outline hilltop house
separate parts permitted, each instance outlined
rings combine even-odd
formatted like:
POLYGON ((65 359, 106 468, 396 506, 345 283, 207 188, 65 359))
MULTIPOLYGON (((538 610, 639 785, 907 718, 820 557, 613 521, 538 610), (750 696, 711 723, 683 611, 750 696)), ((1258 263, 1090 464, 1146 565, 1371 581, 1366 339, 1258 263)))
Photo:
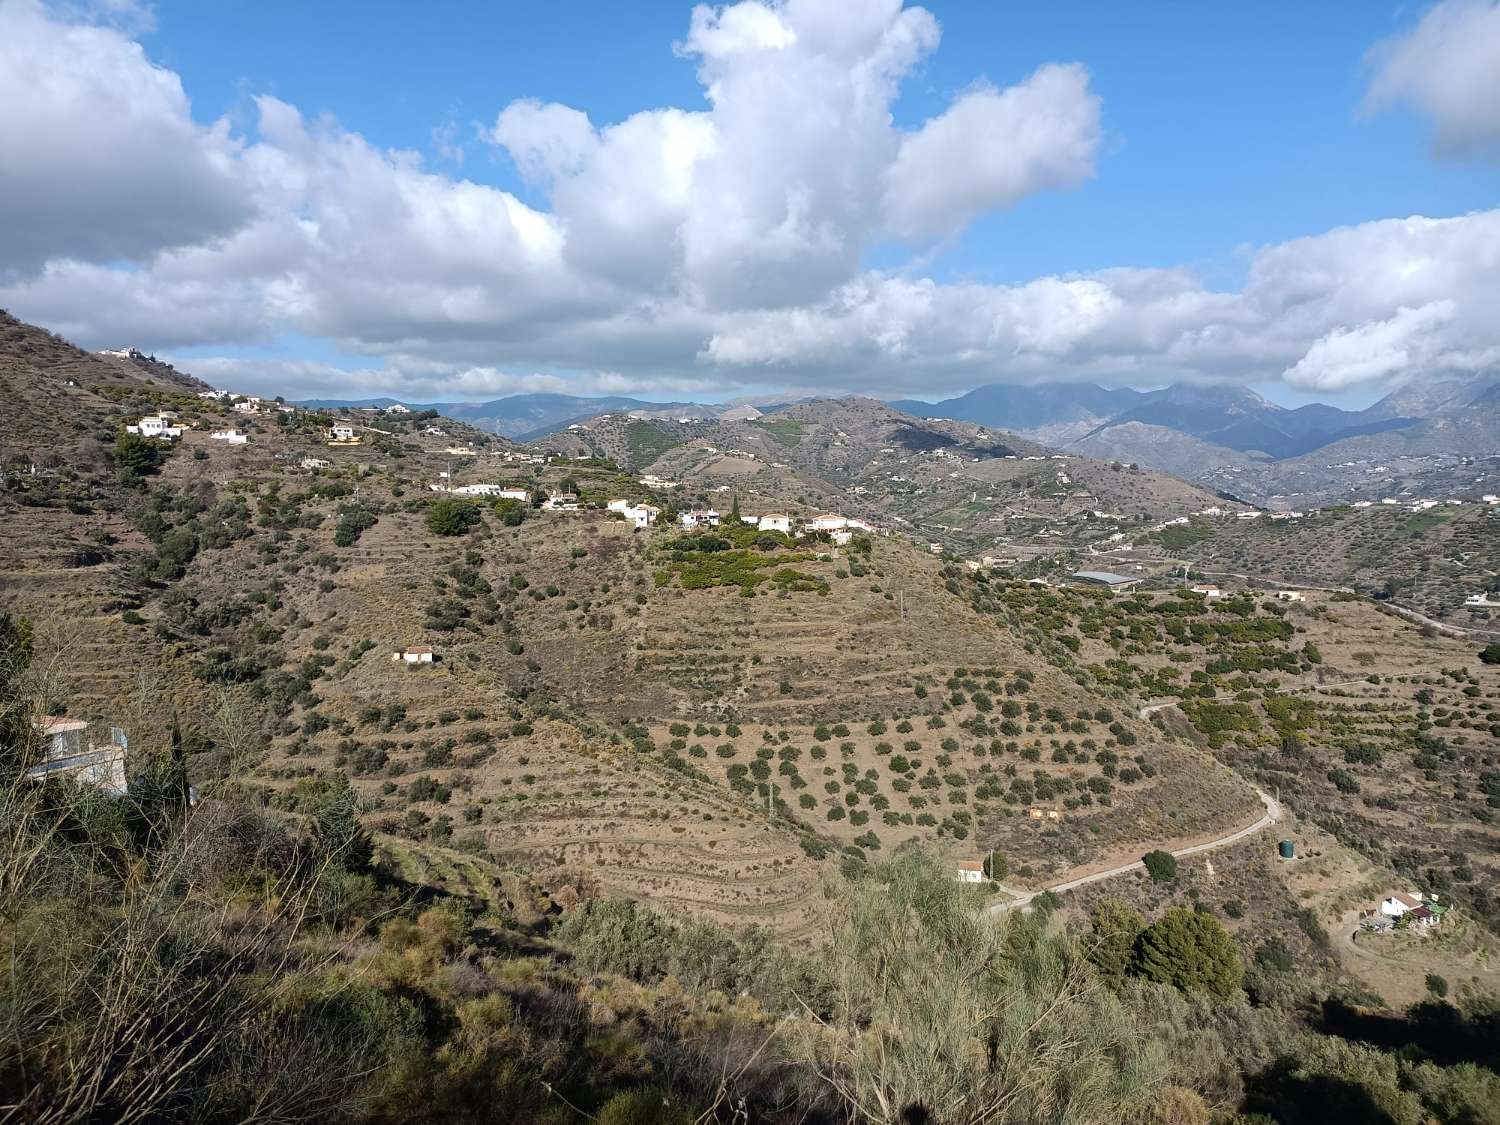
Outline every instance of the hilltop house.
POLYGON ((984 865, 982 860, 961 860, 956 863, 956 878, 960 881, 970 883, 985 882, 984 865))
POLYGON ((65 778, 80 784, 98 789, 111 796, 124 796, 128 789, 125 772, 126 747, 123 733, 117 732, 109 745, 101 746, 85 741, 87 724, 80 720, 61 718, 47 718, 37 721, 34 725, 44 744, 42 760, 26 771, 29 780, 42 781, 65 778))
POLYGON ((247 433, 233 429, 210 432, 210 439, 226 442, 230 444, 247 444, 250 439, 247 433))
POLYGON ((780 532, 790 534, 791 528, 791 519, 789 515, 782 513, 766 513, 757 518, 757 528, 762 531, 780 532))
POLYGON ((168 412, 156 415, 142 416, 136 424, 126 426, 127 432, 145 437, 162 438, 170 441, 180 437, 183 432, 183 426, 173 424, 175 417, 168 412))
POLYGON ((392 660, 402 662, 406 664, 432 664, 435 660, 434 651, 429 647, 409 647, 393 653, 392 660))
POLYGON ((392 414, 408 414, 412 413, 411 409, 403 404, 399 403, 395 403, 385 408, 384 412, 392 414))

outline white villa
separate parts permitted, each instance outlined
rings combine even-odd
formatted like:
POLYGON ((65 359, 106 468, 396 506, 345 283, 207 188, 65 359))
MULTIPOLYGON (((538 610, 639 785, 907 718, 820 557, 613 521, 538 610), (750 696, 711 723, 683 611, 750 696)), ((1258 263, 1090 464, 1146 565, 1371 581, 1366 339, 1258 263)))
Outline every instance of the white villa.
POLYGON ((330 443, 341 443, 354 444, 360 441, 353 425, 346 423, 335 423, 329 428, 330 443))
POLYGON ((790 534, 791 528, 791 517, 783 513, 768 513, 759 516, 756 521, 756 525, 760 531, 780 532, 790 534))
POLYGON ((1493 595, 1486 593, 1480 593, 1467 596, 1463 605, 1472 608, 1500 608, 1500 595, 1493 595))
POLYGON ((251 396, 243 400, 234 404, 233 409, 238 412, 251 414, 258 413, 262 404, 262 400, 256 396, 251 396))
POLYGON ((679 513, 679 521, 684 527, 693 528, 701 526, 719 526, 720 520, 720 515, 715 509, 696 509, 679 513))
POLYGON ((66 778, 100 790, 112 796, 121 796, 127 793, 124 737, 120 735, 108 745, 101 746, 85 741, 87 723, 80 720, 61 718, 48 718, 37 721, 34 725, 44 741, 43 759, 27 771, 27 778, 38 781, 66 778))
POLYGON ((804 530, 808 532, 829 531, 842 531, 848 527, 849 521, 844 517, 826 513, 815 516, 804 523, 804 530))
POLYGON ((250 439, 247 433, 233 429, 210 432, 210 439, 221 441, 231 444, 247 444, 250 439))
POLYGON ((126 426, 127 432, 141 436, 174 440, 182 435, 184 427, 173 424, 175 417, 167 414, 142 416, 136 424, 126 426))
POLYGON ((383 412, 393 414, 408 414, 412 413, 411 409, 403 404, 399 403, 395 403, 385 408, 383 412))

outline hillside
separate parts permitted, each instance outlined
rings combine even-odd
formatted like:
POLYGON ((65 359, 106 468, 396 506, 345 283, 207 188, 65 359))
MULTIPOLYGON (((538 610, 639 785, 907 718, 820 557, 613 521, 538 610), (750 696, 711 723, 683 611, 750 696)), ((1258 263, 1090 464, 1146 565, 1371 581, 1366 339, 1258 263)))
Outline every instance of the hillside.
POLYGON ((973 555, 1013 547, 1019 540, 1047 546, 1040 534, 1065 532, 1070 543, 1110 532, 1091 512, 1107 512, 1112 520, 1142 521, 1176 517, 1224 503, 1221 497, 1168 475, 1053 451, 1010 434, 960 422, 917 419, 870 399, 852 397, 803 402, 745 421, 684 422, 641 419, 613 414, 592 418, 535 445, 573 455, 601 455, 686 485, 691 493, 737 495, 752 509, 837 510, 973 555))
MULTIPOLYGON (((492 1096, 541 1121, 565 1088, 569 1113, 662 1100, 647 1078, 700 1106, 734 1095, 771 1122, 837 1119, 842 1102, 804 1081, 811 1060, 868 1029, 869 995, 844 1008, 898 902, 924 925, 891 932, 921 979, 900 980, 892 1027, 955 991, 942 966, 992 965, 996 1009, 1067 1038, 1081 1025, 1148 1053, 1130 1071, 1171 1104, 1300 1105, 1266 1077, 1287 1050, 1321 1051, 1329 1033, 1308 1012, 1397 1022, 1376 1006, 1428 996, 1436 972, 1465 1008, 1445 1025, 1460 1044, 1485 1034, 1500 908, 1493 894, 1500 667, 1480 663, 1475 644, 1421 630, 1350 594, 1290 604, 1249 592, 1210 602, 1162 578, 1131 594, 1040 584, 932 553, 925 535, 792 536, 731 524, 689 532, 669 522, 637 531, 604 506, 618 496, 680 508, 699 497, 869 513, 887 528, 953 509, 954 497, 1004 494, 1014 536, 1107 495, 1150 546, 1192 547, 1201 523, 1146 530, 1146 512, 1192 510, 1207 494, 1166 477, 1052 453, 967 423, 920 422, 868 401, 805 402, 758 418, 686 424, 596 418, 568 438, 571 456, 545 455, 425 412, 240 410, 134 365, 111 364, 19 327, 1 367, 14 408, 0 509, 0 642, 17 615, 31 622, 38 710, 128 731, 132 786, 122 827, 78 813, 81 837, 105 842, 89 899, 98 970, 142 965, 120 1027, 139 1027, 134 1012, 191 1011, 225 1030, 227 1044, 193 1062, 220 1105, 275 1094, 365 1120, 450 1120, 492 1096), (1127 951, 1186 917, 1224 937, 1213 1005, 1140 963, 1101 957, 1100 932, 1123 932, 1127 951), (1452 906, 1440 935, 1357 933, 1361 908, 1412 885, 1452 906), (684 438, 648 462, 682 481, 648 487, 601 453, 642 426, 684 438), (189 975, 122 955, 149 923, 191 954, 189 975), (1236 1062, 1172 1067, 1173 1094, 1151 1060, 1210 1035, 1236 1062), (122 433, 143 412, 175 408, 186 429, 170 448, 122 433), (534 503, 433 492, 469 483, 527 489, 534 503), (1157 848, 1185 852, 1164 882, 1129 869, 1157 848), (967 888, 953 876, 983 856, 1000 876, 967 888), (578 497, 576 510, 535 507, 548 492, 578 497), (127 925, 106 925, 114 901, 134 903, 127 925), (173 805, 175 769, 200 797, 173 805), (243 1005, 284 1022, 268 1037, 243 1005), (250 438, 234 445, 208 436, 233 425, 250 438), (330 440, 333 423, 352 425, 359 442, 330 440), (1274 821, 1252 783, 1280 796, 1274 821), (1276 859, 1276 839, 1293 840, 1298 860, 1276 859), (1121 870, 1063 894, 1050 888, 1121 870)), ((53 884, 31 873, 8 908, 38 933, 53 884)), ((15 963, 40 966, 58 943, 13 942, 15 963)), ((29 993, 27 1012, 77 1011, 77 998, 29 993)), ((1123 523, 1083 511, 1069 525, 1080 538, 1123 523)), ((20 1042, 53 1042, 26 1017, 20 1042)))

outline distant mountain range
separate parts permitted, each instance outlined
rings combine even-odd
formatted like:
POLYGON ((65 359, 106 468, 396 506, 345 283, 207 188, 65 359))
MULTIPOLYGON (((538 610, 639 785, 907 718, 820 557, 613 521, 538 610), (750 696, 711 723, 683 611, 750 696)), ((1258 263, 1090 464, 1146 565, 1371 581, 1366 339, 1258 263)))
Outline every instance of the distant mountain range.
MULTIPOLYGON (((1281 407, 1244 386, 1179 384, 1150 392, 1085 384, 991 384, 934 404, 910 399, 889 402, 891 408, 913 417, 951 420, 1000 429, 1052 448, 1100 459, 1137 464, 1246 497, 1300 496, 1311 502, 1386 492, 1395 485, 1371 468, 1385 458, 1402 461, 1403 480, 1416 484, 1411 472, 1430 473, 1435 459, 1448 461, 1444 472, 1460 473, 1465 458, 1500 455, 1500 378, 1490 377, 1412 382, 1359 412, 1318 403, 1292 408, 1281 407)), ((475 427, 520 441, 535 441, 611 411, 649 420, 740 421, 785 409, 789 403, 763 399, 721 404, 651 402, 624 396, 590 397, 555 394, 522 394, 479 403, 405 403, 415 409, 430 408, 475 427)), ((318 400, 307 405, 386 406, 397 400, 380 398, 349 402, 318 400)), ((1444 485, 1448 479, 1424 476, 1425 487, 1444 485)))
POLYGON ((1180 384, 1149 392, 1084 385, 1021 386, 998 384, 978 388, 965 395, 933 404, 906 399, 890 404, 896 408, 923 417, 946 417, 1008 428, 1057 445, 1078 444, 1086 448, 1091 439, 1103 438, 1114 447, 1120 437, 1108 431, 1131 424, 1169 429, 1218 447, 1276 460, 1299 456, 1343 439, 1416 425, 1422 418, 1404 413, 1402 400, 1395 394, 1363 411, 1350 411, 1319 403, 1295 408, 1283 408, 1242 386, 1180 384))

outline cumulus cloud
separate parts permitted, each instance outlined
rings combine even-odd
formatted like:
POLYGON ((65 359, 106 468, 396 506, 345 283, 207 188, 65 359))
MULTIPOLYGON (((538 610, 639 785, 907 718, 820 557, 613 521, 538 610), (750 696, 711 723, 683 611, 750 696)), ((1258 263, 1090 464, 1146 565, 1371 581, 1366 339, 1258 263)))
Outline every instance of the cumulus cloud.
POLYGON ((1025 81, 1004 91, 985 84, 960 96, 948 110, 903 139, 896 160, 886 172, 886 224, 892 232, 908 237, 952 232, 986 212, 1010 207, 1037 192, 1075 187, 1092 176, 1100 132, 1100 100, 1090 92, 1087 71, 1077 65, 1046 65, 1025 81))
POLYGON ((1159 381, 1164 378, 1265 378, 1284 372, 1289 381, 1331 390, 1442 371, 1480 371, 1497 365, 1500 330, 1489 310, 1500 305, 1500 210, 1447 219, 1416 218, 1373 222, 1261 249, 1252 259, 1246 285, 1238 291, 1212 290, 1189 270, 1121 269, 1042 279, 1011 286, 936 283, 871 273, 842 286, 814 307, 743 312, 723 319, 701 351, 702 361, 720 366, 800 369, 812 365, 875 389, 909 387, 915 365, 927 385, 963 386, 987 377, 1029 379, 1056 377, 1159 381))
MULTIPOLYGON (((88 22, 59 22, 36 0, 0 0, 0 231, 0 275, 37 268, 50 258, 69 257, 91 261, 140 258, 165 247, 194 243, 231 232, 250 218, 255 203, 236 175, 239 147, 222 121, 204 127, 193 122, 189 100, 176 74, 153 65, 115 20, 88 22)), ((138 11, 133 4, 103 4, 100 14, 123 19, 138 11)))
POLYGON ((1414 29, 1376 46, 1369 55, 1375 70, 1366 100, 1372 109, 1407 103, 1428 116, 1435 128, 1434 147, 1439 156, 1485 155, 1500 156, 1500 0, 1443 0, 1426 13, 1414 29))
POLYGON ((532 206, 508 192, 428 168, 417 153, 387 149, 272 96, 253 97, 246 130, 196 123, 178 77, 154 64, 109 10, 129 14, 129 0, 100 0, 67 16, 34 0, 0 0, 0 306, 93 345, 131 343, 157 350, 263 342, 296 332, 371 360, 342 367, 192 359, 184 365, 258 389, 395 394, 434 399, 541 389, 708 394, 768 383, 892 393, 952 391, 993 379, 1087 378, 1155 383, 1170 378, 1275 378, 1329 388, 1500 365, 1500 211, 1368 223, 1259 249, 1240 289, 1213 289, 1191 270, 1121 268, 993 286, 865 267, 869 248, 904 241, 918 254, 985 214, 1038 192, 1071 189, 1094 175, 1102 110, 1081 66, 1049 63, 1008 88, 981 81, 959 92, 937 116, 903 131, 892 118, 901 87, 939 45, 937 20, 896 0, 787 0, 695 8, 676 53, 695 67, 707 101, 702 108, 655 107, 602 123, 569 106, 525 100, 504 106, 487 133, 545 200, 532 206))

